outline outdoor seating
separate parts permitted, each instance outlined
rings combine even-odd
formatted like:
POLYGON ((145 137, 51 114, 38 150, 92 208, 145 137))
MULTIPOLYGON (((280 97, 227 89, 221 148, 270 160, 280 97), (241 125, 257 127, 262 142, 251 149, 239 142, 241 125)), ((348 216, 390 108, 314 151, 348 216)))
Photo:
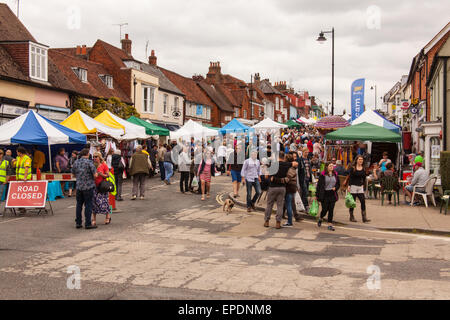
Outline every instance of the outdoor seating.
POLYGON ((418 185, 414 186, 412 196, 411 202, 411 206, 413 205, 414 201, 416 195, 421 195, 423 198, 426 207, 428 207, 428 203, 427 199, 429 195, 430 196, 432 200, 433 205, 436 206, 436 203, 434 197, 433 189, 437 179, 437 177, 435 176, 429 178, 425 184, 425 185, 420 186, 418 185), (425 190, 422 192, 416 189, 421 188, 425 190))
POLYGON ((393 176, 386 176, 381 179, 381 202, 382 206, 384 203, 384 199, 385 195, 389 195, 393 196, 394 200, 394 206, 396 206, 399 201, 399 189, 397 177, 393 176))
POLYGON ((440 213, 442 213, 442 209, 445 203, 445 214, 446 216, 450 197, 450 190, 445 190, 443 196, 441 196, 440 209, 440 213))
POLYGON ((373 193, 374 198, 377 199, 377 195, 380 190, 379 186, 378 186, 380 182, 379 180, 373 180, 369 183, 368 184, 368 192, 369 198, 371 198, 373 193))

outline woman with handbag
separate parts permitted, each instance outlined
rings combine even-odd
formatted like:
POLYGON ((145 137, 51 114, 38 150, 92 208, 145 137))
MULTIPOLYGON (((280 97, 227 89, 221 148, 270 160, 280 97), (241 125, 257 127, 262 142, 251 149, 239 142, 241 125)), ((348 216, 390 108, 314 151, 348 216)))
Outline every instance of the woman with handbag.
POLYGON ((205 193, 208 200, 210 197, 210 191, 211 177, 216 175, 215 174, 215 164, 210 150, 208 149, 205 154, 205 156, 201 163, 199 168, 198 175, 200 178, 201 184, 202 196, 201 200, 204 201, 205 199, 205 193))
MULTIPOLYGON (((364 169, 364 160, 363 156, 359 155, 355 158, 353 165, 349 168, 349 175, 346 181, 348 181, 348 190, 356 201, 356 197, 360 200, 362 213, 362 217, 364 224, 369 222, 372 220, 367 219, 365 199, 364 192, 364 186, 366 178, 366 173, 364 169)), ((357 222, 353 213, 355 208, 349 208, 350 220, 352 222, 357 222)))
POLYGON ((100 152, 95 152, 93 158, 95 167, 97 168, 97 172, 98 176, 95 180, 96 187, 94 192, 93 209, 93 215, 92 224, 96 226, 96 214, 102 214, 106 215, 105 225, 110 224, 111 220, 110 212, 109 197, 108 192, 103 192, 100 190, 100 186, 108 177, 109 169, 100 152))
POLYGON ((333 217, 335 204, 338 200, 338 195, 337 191, 339 190, 340 186, 339 178, 337 174, 334 170, 334 163, 329 163, 326 167, 324 171, 320 174, 317 187, 317 198, 320 203, 321 201, 322 209, 318 223, 318 227, 321 227, 322 222, 324 217, 328 214, 328 230, 335 231, 335 229, 333 226, 333 217))

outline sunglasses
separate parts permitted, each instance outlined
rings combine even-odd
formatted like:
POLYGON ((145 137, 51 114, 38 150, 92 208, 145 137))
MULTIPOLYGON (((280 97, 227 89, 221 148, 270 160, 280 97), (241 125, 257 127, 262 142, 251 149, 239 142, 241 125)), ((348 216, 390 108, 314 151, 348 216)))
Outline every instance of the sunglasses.
POLYGON ((98 156, 95 156, 93 157, 94 159, 99 158, 98 156))

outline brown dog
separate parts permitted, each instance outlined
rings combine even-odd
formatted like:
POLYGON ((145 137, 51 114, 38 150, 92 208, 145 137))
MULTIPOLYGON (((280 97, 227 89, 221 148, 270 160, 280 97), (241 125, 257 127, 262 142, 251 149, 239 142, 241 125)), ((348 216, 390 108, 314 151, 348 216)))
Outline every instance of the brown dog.
POLYGON ((230 199, 226 199, 223 206, 223 211, 226 211, 227 213, 227 215, 231 212, 233 208, 235 203, 230 199))

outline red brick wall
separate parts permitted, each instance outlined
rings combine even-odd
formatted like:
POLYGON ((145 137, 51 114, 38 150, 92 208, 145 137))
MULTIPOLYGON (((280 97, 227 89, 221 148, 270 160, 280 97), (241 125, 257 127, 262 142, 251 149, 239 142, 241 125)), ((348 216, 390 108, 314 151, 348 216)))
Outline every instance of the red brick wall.
POLYGON ((118 66, 116 65, 102 45, 95 45, 91 50, 89 54, 89 60, 102 64, 113 77, 114 79, 114 84, 118 84, 121 89, 125 92, 130 99, 134 99, 134 93, 133 89, 131 85, 131 69, 123 70, 118 66))
POLYGON ((15 61, 21 67, 22 71, 25 75, 29 76, 29 43, 13 43, 9 44, 2 44, 2 45, 8 52, 15 61))

